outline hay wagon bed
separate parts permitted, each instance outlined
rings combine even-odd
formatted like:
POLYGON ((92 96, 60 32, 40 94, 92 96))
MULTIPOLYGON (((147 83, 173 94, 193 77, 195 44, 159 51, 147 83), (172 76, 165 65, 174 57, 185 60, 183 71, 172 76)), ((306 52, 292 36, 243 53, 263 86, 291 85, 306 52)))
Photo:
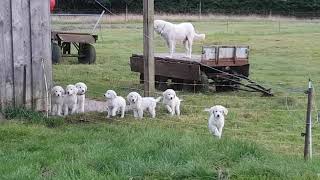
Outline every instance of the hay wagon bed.
MULTIPOLYGON (((185 89, 201 91, 206 91, 213 88, 217 91, 244 90, 249 91, 256 91, 261 92, 265 95, 272 95, 269 89, 265 88, 253 81, 249 79, 249 70, 250 66, 249 61, 249 46, 209 46, 203 48, 201 55, 194 55, 190 58, 184 57, 184 54, 176 54, 171 58, 166 57, 169 54, 155 54, 155 84, 157 89, 162 90, 169 88, 172 88, 178 90, 185 89)), ((138 72, 140 73, 140 82, 144 83, 144 68, 143 55, 133 54, 130 60, 131 71, 138 72)))

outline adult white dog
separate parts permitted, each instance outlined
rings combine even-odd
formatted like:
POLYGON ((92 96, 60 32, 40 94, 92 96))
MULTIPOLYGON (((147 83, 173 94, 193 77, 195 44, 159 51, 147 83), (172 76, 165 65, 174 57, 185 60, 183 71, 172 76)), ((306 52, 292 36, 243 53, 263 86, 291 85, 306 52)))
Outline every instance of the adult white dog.
POLYGON ((208 127, 210 132, 215 136, 216 136, 220 139, 222 135, 222 131, 224 126, 224 122, 225 120, 224 116, 228 114, 228 109, 220 105, 217 105, 207 109, 204 110, 210 113, 208 121, 208 127))
POLYGON ((163 92, 163 103, 167 109, 168 111, 172 116, 176 114, 178 117, 180 114, 180 104, 182 100, 180 99, 176 96, 176 92, 172 89, 167 89, 167 90, 163 92))
POLYGON ((110 116, 116 116, 117 112, 121 111, 121 118, 124 118, 126 107, 126 102, 124 98, 120 96, 117 96, 117 93, 113 90, 109 90, 103 95, 106 97, 107 107, 107 113, 108 113, 107 117, 110 118, 110 116))
POLYGON ((152 118, 155 118, 156 114, 156 107, 157 103, 161 100, 162 97, 159 97, 156 99, 152 97, 140 97, 142 96, 138 93, 136 92, 132 92, 128 94, 127 99, 130 105, 130 109, 132 109, 134 114, 134 117, 137 118, 143 118, 143 112, 147 110, 151 115, 152 118))
POLYGON ((73 114, 77 111, 77 97, 78 89, 74 86, 76 85, 68 85, 65 90, 66 92, 66 94, 64 98, 64 115, 73 114), (70 109, 70 114, 69 112, 70 109))
POLYGON ((164 38, 170 51, 168 52, 170 53, 169 57, 172 57, 175 51, 176 41, 183 42, 186 50, 186 57, 191 58, 193 41, 196 40, 204 40, 205 38, 205 34, 197 34, 195 31, 194 26, 190 23, 185 23, 175 24, 162 20, 155 20, 154 23, 154 30, 164 38))
POLYGON ((80 113, 84 113, 85 98, 85 94, 87 90, 87 87, 85 83, 79 82, 75 84, 75 86, 77 89, 77 112, 80 113))
POLYGON ((63 88, 60 86, 54 86, 51 90, 51 115, 56 115, 61 116, 62 114, 63 99, 64 97, 65 92, 63 88))

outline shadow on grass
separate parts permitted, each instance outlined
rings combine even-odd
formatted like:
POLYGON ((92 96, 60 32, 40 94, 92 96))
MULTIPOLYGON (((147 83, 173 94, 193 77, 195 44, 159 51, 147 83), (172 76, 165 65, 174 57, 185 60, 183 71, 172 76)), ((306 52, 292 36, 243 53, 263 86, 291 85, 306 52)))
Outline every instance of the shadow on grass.
POLYGON ((94 112, 82 114, 76 114, 68 116, 63 117, 53 116, 46 117, 43 113, 39 112, 36 112, 28 109, 22 108, 7 108, 3 110, 3 114, 7 120, 15 120, 20 121, 24 123, 35 124, 41 124, 46 126, 47 127, 52 128, 59 127, 65 124, 88 124, 104 122, 107 123, 114 123, 118 121, 115 119, 107 119, 104 113, 100 113, 94 112))

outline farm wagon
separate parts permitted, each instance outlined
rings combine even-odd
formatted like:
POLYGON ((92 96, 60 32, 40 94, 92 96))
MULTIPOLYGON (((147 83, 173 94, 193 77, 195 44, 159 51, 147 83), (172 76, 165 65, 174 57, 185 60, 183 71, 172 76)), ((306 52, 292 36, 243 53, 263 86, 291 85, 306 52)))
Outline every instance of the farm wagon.
MULTIPOLYGON (((261 92, 265 95, 272 95, 271 90, 267 89, 248 78, 250 65, 249 60, 249 46, 207 46, 202 48, 202 55, 193 55, 192 58, 185 58, 183 54, 175 54, 172 58, 168 58, 165 54, 155 54, 155 85, 157 89, 162 90, 169 88, 180 90, 183 89, 190 89, 200 91, 206 91, 210 88, 214 87, 216 91, 242 90, 251 91, 256 91, 261 92)), ((140 82, 144 83, 144 60, 142 55, 133 54, 130 58, 130 66, 132 71, 140 73, 140 82)))

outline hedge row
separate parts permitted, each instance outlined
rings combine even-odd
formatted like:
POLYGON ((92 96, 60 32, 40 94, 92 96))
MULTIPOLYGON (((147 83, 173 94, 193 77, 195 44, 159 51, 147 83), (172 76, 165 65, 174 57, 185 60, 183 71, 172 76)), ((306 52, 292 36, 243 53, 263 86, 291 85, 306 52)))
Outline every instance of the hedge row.
MULTIPOLYGON (((155 0, 155 11, 163 13, 198 13, 200 1, 202 8, 202 13, 246 14, 271 14, 294 15, 295 12, 303 12, 306 14, 317 14, 320 9, 320 0, 307 0, 309 1, 301 0, 155 0)), ((102 8, 93 1, 95 0, 56 0, 57 4, 56 11, 81 13, 100 12, 102 8)), ((127 6, 130 13, 142 13, 142 4, 143 0, 98 0, 104 5, 116 13, 121 13, 125 11, 125 7, 127 6)))

